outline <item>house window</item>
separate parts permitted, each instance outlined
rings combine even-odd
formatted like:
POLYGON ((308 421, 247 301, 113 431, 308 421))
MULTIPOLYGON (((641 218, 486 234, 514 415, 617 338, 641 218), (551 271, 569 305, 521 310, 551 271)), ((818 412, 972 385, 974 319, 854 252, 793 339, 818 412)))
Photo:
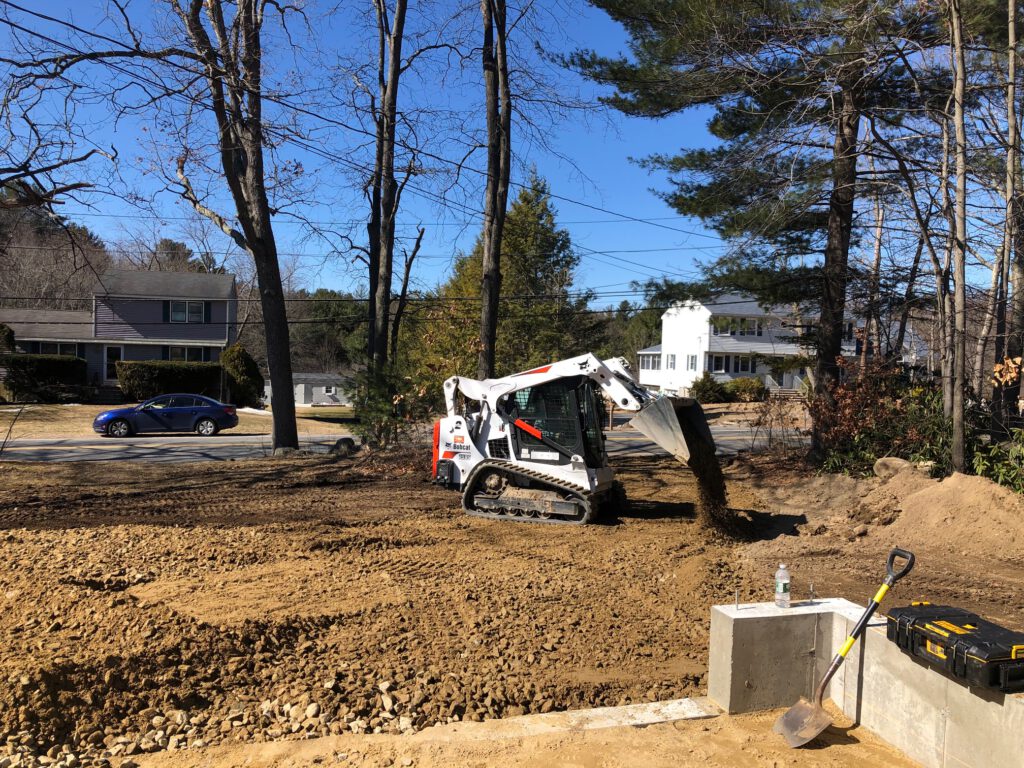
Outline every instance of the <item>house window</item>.
POLYGON ((691 371, 695 371, 697 368, 697 355, 687 355, 687 370, 691 371))
POLYGON ((40 342, 40 353, 48 355, 77 356, 77 343, 40 342))
POLYGON ((172 361, 203 362, 203 347, 170 346, 168 349, 168 359, 172 361))
POLYGON ((736 318, 728 317, 718 317, 712 319, 712 335, 718 336, 721 335, 736 335, 738 323, 736 318))
POLYGON ((718 355, 709 355, 710 370, 714 373, 722 373, 726 372, 727 358, 726 356, 718 355))
POLYGON ((670 354, 666 356, 666 361, 665 366, 667 370, 674 370, 676 367, 676 355, 670 354))
POLYGON ((204 323, 204 302, 200 301, 170 301, 169 321, 173 323, 204 323))
POLYGON ((640 368, 643 370, 661 370, 661 357, 658 355, 640 355, 640 368))
POLYGON ((333 396, 335 393, 335 386, 324 385, 324 396, 333 396))
POLYGON ((752 371, 752 361, 750 357, 739 357, 736 359, 737 363, 737 371, 739 372, 748 373, 752 371))

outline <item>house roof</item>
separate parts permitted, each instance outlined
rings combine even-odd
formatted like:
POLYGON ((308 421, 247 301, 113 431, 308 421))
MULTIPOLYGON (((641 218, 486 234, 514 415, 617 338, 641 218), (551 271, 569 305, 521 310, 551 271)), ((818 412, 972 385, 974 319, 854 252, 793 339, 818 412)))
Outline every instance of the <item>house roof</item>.
POLYGON ((18 339, 86 340, 92 336, 92 315, 90 311, 63 311, 32 309, 0 309, 0 322, 11 328, 18 339))
POLYGON ((175 298, 188 299, 204 299, 227 300, 233 296, 234 286, 234 276, 230 274, 114 270, 110 270, 99 276, 97 285, 94 290, 96 295, 175 298))
MULTIPOLYGON (((349 384, 352 378, 343 374, 329 373, 292 373, 293 384, 303 384, 316 385, 337 386, 349 384)), ((266 386, 270 384, 270 379, 266 377, 265 382, 266 386)))
POLYGON ((765 308, 758 304, 755 298, 747 294, 730 293, 721 295, 709 300, 688 302, 676 307, 698 304, 709 310, 712 316, 740 316, 755 317, 778 316, 786 317, 793 314, 792 306, 785 305, 778 305, 765 308))
POLYGON ((659 344, 645 349, 639 350, 637 354, 660 354, 662 351, 662 346, 663 345, 659 344))

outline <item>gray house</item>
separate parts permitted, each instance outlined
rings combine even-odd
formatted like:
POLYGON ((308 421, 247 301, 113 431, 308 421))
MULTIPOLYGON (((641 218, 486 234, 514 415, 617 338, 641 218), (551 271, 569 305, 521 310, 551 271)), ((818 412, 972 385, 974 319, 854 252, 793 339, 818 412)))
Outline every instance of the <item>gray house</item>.
POLYGON ((116 361, 168 360, 217 362, 223 349, 235 342, 237 317, 237 294, 233 275, 219 274, 111 270, 100 276, 93 291, 92 309, 85 311, 58 311, 27 309, 0 309, 0 321, 14 330, 18 351, 39 354, 73 355, 86 359, 88 383, 94 386, 117 386, 116 361))
MULTIPOLYGON (((350 377, 341 374, 321 373, 293 373, 292 377, 295 403, 298 406, 352 406, 352 401, 349 393, 352 386, 352 381, 350 377)), ((264 401, 269 404, 272 392, 270 379, 266 379, 264 389, 264 401)))

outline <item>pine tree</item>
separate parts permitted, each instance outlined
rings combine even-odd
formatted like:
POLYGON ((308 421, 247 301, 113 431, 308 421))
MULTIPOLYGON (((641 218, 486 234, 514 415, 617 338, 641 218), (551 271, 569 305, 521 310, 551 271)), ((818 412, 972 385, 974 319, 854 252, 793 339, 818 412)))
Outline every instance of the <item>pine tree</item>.
MULTIPOLYGON (((587 310, 590 293, 574 289, 574 274, 580 259, 572 248, 569 232, 558 227, 547 183, 533 174, 508 211, 502 238, 503 270, 496 347, 496 376, 502 376, 591 350, 600 343, 600 321, 587 310)), ((450 375, 474 375, 479 346, 478 298, 482 267, 482 241, 479 237, 473 251, 457 258, 451 278, 426 302, 425 307, 409 319, 404 346, 417 379, 437 384, 450 375)))

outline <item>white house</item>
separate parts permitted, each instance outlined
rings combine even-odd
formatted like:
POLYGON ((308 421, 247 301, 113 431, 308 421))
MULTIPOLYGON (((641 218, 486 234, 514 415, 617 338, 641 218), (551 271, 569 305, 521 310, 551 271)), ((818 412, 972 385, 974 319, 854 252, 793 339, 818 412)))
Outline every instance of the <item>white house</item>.
MULTIPOLYGON (((814 324, 816 317, 799 315, 790 307, 762 308, 751 296, 728 294, 706 302, 692 301, 674 305, 662 315, 662 343, 639 351, 639 381, 645 387, 672 393, 684 392, 707 370, 721 381, 744 377, 759 378, 771 389, 799 389, 807 376, 804 368, 792 368, 783 364, 785 359, 812 354, 798 342, 798 336, 809 334, 814 324)), ((853 323, 847 323, 844 351, 854 354, 853 323)))

